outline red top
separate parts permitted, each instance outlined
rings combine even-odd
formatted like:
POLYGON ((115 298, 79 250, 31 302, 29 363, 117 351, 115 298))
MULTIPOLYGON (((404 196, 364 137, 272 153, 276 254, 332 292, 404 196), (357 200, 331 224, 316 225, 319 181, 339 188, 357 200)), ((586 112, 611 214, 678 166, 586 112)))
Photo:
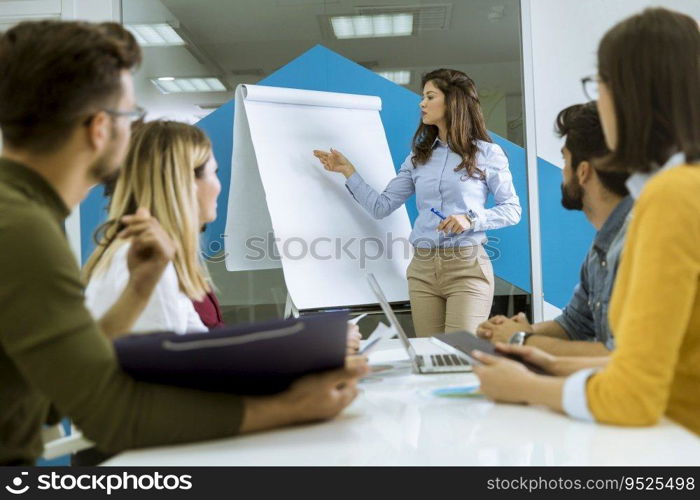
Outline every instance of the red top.
POLYGON ((211 329, 224 326, 224 323, 219 303, 216 295, 212 292, 208 292, 201 302, 193 301, 194 308, 200 317, 205 326, 211 330, 211 329))

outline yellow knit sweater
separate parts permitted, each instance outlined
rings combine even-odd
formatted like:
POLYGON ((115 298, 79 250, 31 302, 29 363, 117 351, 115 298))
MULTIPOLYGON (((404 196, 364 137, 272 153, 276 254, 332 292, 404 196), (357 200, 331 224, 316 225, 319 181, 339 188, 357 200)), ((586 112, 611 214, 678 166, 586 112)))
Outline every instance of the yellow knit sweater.
POLYGON ((700 165, 684 165, 659 173, 648 182, 634 208, 609 311, 611 326, 616 338, 616 348, 607 367, 589 379, 587 386, 588 406, 597 421, 623 425, 652 425, 664 414, 700 436, 700 165))

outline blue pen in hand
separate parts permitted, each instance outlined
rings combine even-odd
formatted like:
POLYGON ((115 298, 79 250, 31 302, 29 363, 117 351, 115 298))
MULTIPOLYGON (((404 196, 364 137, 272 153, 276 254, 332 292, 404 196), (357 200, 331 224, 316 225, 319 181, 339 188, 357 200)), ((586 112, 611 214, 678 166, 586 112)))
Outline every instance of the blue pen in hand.
POLYGON ((434 208, 431 208, 430 211, 439 217, 443 220, 447 219, 446 218, 440 211, 434 208))
MULTIPOLYGON (((431 208, 430 211, 439 217, 443 220, 447 219, 446 218, 440 211, 434 208, 431 208)), ((452 233, 451 232, 449 233, 445 233, 445 236, 449 237, 452 233)))

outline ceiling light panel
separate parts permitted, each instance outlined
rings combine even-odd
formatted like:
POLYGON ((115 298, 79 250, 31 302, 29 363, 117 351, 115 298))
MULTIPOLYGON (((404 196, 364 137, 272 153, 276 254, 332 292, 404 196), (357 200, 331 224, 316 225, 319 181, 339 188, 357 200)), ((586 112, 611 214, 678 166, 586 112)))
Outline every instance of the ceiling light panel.
POLYGON ((449 29, 451 16, 452 4, 421 4, 412 6, 388 6, 384 5, 372 6, 364 6, 356 7, 356 14, 366 16, 388 15, 399 14, 413 14, 412 22, 413 34, 419 34, 430 31, 444 31, 449 29))
POLYGON ((399 85, 409 85, 411 78, 411 72, 407 70, 400 70, 396 71, 383 71, 377 72, 378 75, 383 77, 399 85))
POLYGON ((330 21, 335 37, 339 39, 386 37, 409 36, 413 34, 413 14, 409 13, 394 13, 392 14, 364 15, 342 16, 334 16, 330 17, 330 21))
POLYGON ((125 26, 134 36, 139 44, 144 47, 182 46, 187 43, 180 37, 173 27, 165 23, 160 24, 130 24, 125 26))
POLYGON ((161 77, 159 78, 152 78, 151 81, 158 89, 162 94, 179 93, 206 92, 218 92, 227 91, 226 86, 222 83, 220 79, 212 77, 202 78, 187 78, 161 77))

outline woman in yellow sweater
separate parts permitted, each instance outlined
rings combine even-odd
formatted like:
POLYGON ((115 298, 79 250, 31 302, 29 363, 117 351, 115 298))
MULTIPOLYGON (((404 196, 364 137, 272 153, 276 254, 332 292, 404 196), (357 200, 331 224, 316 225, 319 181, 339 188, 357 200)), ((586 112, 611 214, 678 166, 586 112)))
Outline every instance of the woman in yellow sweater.
POLYGON ((483 364, 474 368, 486 396, 499 401, 545 405, 579 419, 622 425, 653 425, 664 414, 700 436, 700 33, 697 22, 688 16, 662 9, 649 9, 616 25, 602 39, 598 53, 599 75, 582 79, 588 94, 595 91, 606 141, 612 152, 606 168, 624 169, 632 173, 628 186, 636 199, 608 317, 618 346, 609 358, 556 358, 532 347, 498 345, 502 351, 520 355, 556 376, 537 376, 518 363, 477 352, 473 353, 483 364))

